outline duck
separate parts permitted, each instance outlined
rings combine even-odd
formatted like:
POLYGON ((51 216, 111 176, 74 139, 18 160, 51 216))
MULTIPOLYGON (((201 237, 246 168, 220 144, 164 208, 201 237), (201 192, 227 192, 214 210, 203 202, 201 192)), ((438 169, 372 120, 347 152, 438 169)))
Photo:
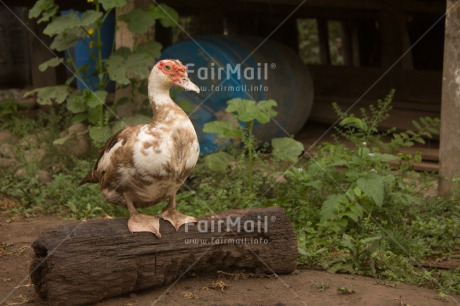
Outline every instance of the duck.
POLYGON ((93 183, 98 183, 103 197, 110 203, 126 206, 129 212, 128 228, 131 233, 140 232, 150 232, 161 239, 160 226, 160 218, 172 223, 177 232, 185 223, 198 222, 195 217, 185 215, 177 211, 176 194, 197 163, 200 153, 199 143, 195 129, 187 114, 170 98, 169 90, 174 86, 179 86, 189 91, 200 92, 199 87, 190 81, 185 66, 178 59, 165 59, 156 63, 153 67, 148 78, 148 96, 153 115, 150 124, 130 126, 123 129, 111 137, 103 147, 93 169, 81 180, 80 184, 93 183), (159 216, 140 214, 136 209, 153 206, 160 203, 167 199, 168 203, 159 216))

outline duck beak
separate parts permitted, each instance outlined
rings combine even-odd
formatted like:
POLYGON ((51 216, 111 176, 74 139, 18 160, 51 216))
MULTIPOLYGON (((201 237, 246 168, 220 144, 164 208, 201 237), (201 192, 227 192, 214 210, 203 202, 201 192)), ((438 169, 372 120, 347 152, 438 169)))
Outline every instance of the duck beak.
POLYGON ((183 88, 188 91, 194 91, 198 93, 200 93, 200 90, 198 86, 191 82, 189 78, 185 76, 182 76, 178 81, 174 82, 174 84, 183 88))

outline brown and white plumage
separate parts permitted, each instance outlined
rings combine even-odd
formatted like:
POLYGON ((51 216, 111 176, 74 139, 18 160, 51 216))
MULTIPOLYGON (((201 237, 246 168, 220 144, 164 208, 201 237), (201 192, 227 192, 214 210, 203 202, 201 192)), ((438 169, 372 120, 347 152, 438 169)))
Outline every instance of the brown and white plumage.
POLYGON ((173 224, 177 230, 182 224, 189 222, 196 222, 195 218, 183 215, 176 211, 175 195, 177 191, 193 169, 199 157, 199 144, 195 130, 186 113, 169 97, 169 89, 175 85, 199 92, 198 87, 189 81, 184 65, 177 60, 162 60, 154 66, 149 77, 148 89, 150 102, 153 112, 153 118, 150 124, 127 127, 110 138, 102 150, 101 155, 92 171, 81 182, 99 183, 101 187, 101 194, 111 203, 127 205, 131 216, 128 222, 128 227, 132 232, 143 231, 149 231, 160 237, 159 226, 159 217, 140 215, 135 208, 151 206, 165 200, 169 200, 169 204, 160 216, 173 224))

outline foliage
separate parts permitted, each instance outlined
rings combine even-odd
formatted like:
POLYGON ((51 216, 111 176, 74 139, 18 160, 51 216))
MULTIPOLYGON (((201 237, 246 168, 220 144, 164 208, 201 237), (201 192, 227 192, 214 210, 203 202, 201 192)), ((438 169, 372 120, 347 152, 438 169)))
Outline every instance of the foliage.
MULTIPOLYGON (((255 123, 262 124, 266 124, 278 114, 273 108, 277 106, 276 100, 263 100, 256 103, 255 101, 238 98, 234 98, 227 102, 226 112, 242 124, 235 126, 229 121, 215 121, 209 122, 204 125, 203 131, 209 133, 218 134, 220 137, 233 139, 237 143, 243 143, 243 151, 238 151, 233 155, 223 152, 214 153, 205 158, 206 165, 212 170, 224 172, 231 163, 237 161, 238 167, 242 167, 247 169, 247 180, 244 185, 247 189, 250 196, 253 194, 253 176, 255 161, 260 167, 264 164, 261 154, 257 150, 257 141, 253 133, 255 123)), ((272 139, 273 155, 276 159, 287 161, 296 162, 303 149, 303 144, 289 137, 272 139)))
MULTIPOLYGON (((404 132, 409 136, 393 141, 400 134, 393 131, 381 132, 378 125, 392 107, 388 98, 367 109, 362 110, 360 116, 350 116, 337 109, 342 118, 336 136, 351 140, 352 146, 338 142, 321 144, 308 159, 299 159, 300 146, 294 141, 284 147, 284 140, 275 140, 268 144, 260 144, 253 135, 251 124, 261 124, 265 117, 256 106, 260 103, 235 100, 227 110, 235 117, 236 121, 220 121, 209 123, 204 130, 220 135, 226 145, 221 151, 202 159, 177 195, 178 208, 183 213, 198 216, 235 208, 279 206, 284 209, 293 223, 297 236, 300 264, 335 272, 356 274, 412 283, 437 289, 442 294, 459 294, 459 269, 443 270, 424 267, 437 260, 455 258, 459 253, 460 238, 459 234, 460 214, 459 197, 455 195, 447 198, 424 197, 424 192, 436 178, 433 174, 417 173, 411 170, 410 163, 417 161, 420 157, 397 153, 399 147, 412 145, 418 137, 428 137, 424 132, 436 133, 436 119, 421 119, 415 132, 404 132)), ((5 171, 0 178, 0 194, 19 203, 17 207, 9 208, 7 212, 30 215, 36 213, 52 213, 80 219, 104 215, 127 216, 126 208, 107 204, 100 195, 97 185, 78 186, 78 182, 94 164, 96 151, 82 159, 70 158, 52 146, 46 149, 47 157, 41 160, 27 158, 27 152, 38 152, 40 144, 50 144, 70 118, 52 111, 37 118, 9 118, 8 128, 18 137, 40 138, 38 144, 28 142, 18 146, 19 165, 5 171), (49 183, 40 182, 36 169, 47 169, 54 178, 49 183), (18 177, 15 172, 22 167, 26 167, 26 176, 18 177)), ((264 102, 265 111, 271 119, 276 115, 274 102, 264 102)), ((165 205, 161 204, 139 211, 150 214, 158 214, 165 205)), ((121 122, 109 127, 113 132, 122 127, 121 122)), ((328 284, 319 284, 317 290, 327 289, 328 284)))
MULTIPOLYGON (((458 253, 458 226, 460 220, 457 198, 445 199, 425 199, 422 195, 427 186, 423 181, 424 176, 411 170, 410 164, 420 160, 420 156, 397 153, 398 148, 409 146, 422 141, 437 132, 438 120, 425 118, 414 124, 415 130, 398 133, 394 129, 384 132, 379 131, 379 124, 386 119, 391 108, 392 92, 387 98, 360 112, 360 117, 348 115, 336 108, 342 119, 336 130, 338 135, 352 142, 353 146, 347 146, 339 142, 321 144, 309 160, 283 159, 297 164, 285 164, 279 159, 273 159, 275 148, 268 154, 267 146, 247 145, 244 137, 248 138, 249 125, 244 123, 238 126, 226 121, 213 122, 205 126, 205 131, 215 133, 226 139, 232 139, 233 146, 227 146, 225 150, 208 156, 196 170, 190 186, 184 188, 183 195, 188 197, 178 203, 199 207, 191 212, 205 213, 238 207, 246 207, 279 205, 287 212, 296 229, 301 263, 315 267, 319 266, 332 272, 343 272, 404 281, 433 287, 444 293, 459 292, 453 283, 459 276, 453 272, 445 275, 436 270, 425 270, 413 264, 441 254, 448 256, 458 253), (248 193, 249 150, 254 147, 253 185, 252 194, 248 193)), ((244 105, 239 101, 231 105, 242 105, 239 109, 231 108, 236 119, 242 121, 238 114, 252 108, 254 104, 244 105)))
MULTIPOLYGON (((103 43, 101 37, 101 28, 104 21, 117 9, 127 4, 126 0, 109 1, 105 0, 99 0, 91 1, 93 8, 81 13, 73 11, 59 16, 59 6, 52 0, 39 0, 29 12, 29 18, 37 18, 38 23, 47 22, 44 33, 52 38, 51 49, 58 51, 64 51, 66 56, 51 58, 40 65, 39 70, 44 71, 50 67, 63 65, 74 74, 62 85, 37 88, 27 92, 25 96, 36 95, 38 103, 44 105, 63 104, 73 116, 72 122, 86 122, 90 124, 89 134, 97 146, 106 140, 110 133, 107 127, 111 118, 115 114, 114 109, 117 103, 110 108, 106 105, 108 93, 106 89, 110 81, 115 81, 120 87, 132 85, 133 91, 139 92, 139 88, 145 86, 144 81, 149 73, 149 67, 160 54, 161 44, 151 41, 136 45, 132 50, 124 47, 112 52, 108 58, 104 58, 102 54, 103 43), (77 67, 71 50, 78 42, 83 42, 90 52, 90 57, 95 63, 94 70, 89 64, 77 67), (85 85, 83 90, 73 90, 69 85, 76 79, 85 85)), ((178 13, 165 4, 152 4, 145 10, 135 9, 118 17, 119 21, 126 23, 129 30, 140 35, 147 32, 157 19, 164 27, 171 27, 176 25, 178 21, 178 13)), ((132 93, 132 98, 136 99, 136 94, 132 93)), ((127 102, 119 100, 120 104, 127 102)))
POLYGON ((21 108, 21 104, 20 104, 14 99, 13 95, 10 94, 10 95, 2 100, 0 104, 0 117, 2 120, 2 122, 6 122, 7 121, 2 119, 4 119, 10 118, 14 117, 18 115, 21 108))

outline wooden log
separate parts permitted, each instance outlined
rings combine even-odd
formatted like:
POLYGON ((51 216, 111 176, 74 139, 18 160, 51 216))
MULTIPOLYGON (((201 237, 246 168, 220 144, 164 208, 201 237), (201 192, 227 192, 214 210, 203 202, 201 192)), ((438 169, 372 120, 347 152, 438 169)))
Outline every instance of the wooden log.
POLYGON ((292 225, 282 209, 278 207, 227 211, 199 218, 199 222, 182 226, 177 233, 170 223, 160 220, 160 229, 163 238, 159 239, 150 233, 130 233, 127 227, 127 218, 97 220, 68 224, 44 232, 33 244, 35 255, 30 268, 32 281, 38 294, 52 305, 79 305, 97 302, 103 299, 145 289, 162 286, 172 282, 191 271, 200 272, 227 271, 244 269, 256 273, 292 273, 296 267, 297 251, 296 237, 292 225))

